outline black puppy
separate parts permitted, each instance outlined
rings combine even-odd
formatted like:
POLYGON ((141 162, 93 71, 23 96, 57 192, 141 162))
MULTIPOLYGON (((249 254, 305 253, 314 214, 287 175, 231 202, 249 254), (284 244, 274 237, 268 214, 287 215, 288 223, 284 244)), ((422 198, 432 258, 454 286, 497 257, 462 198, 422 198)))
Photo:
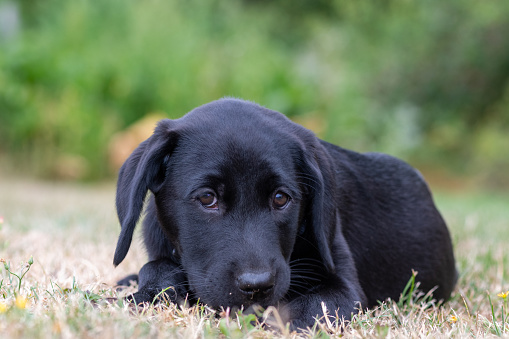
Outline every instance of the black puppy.
POLYGON ((122 167, 119 174, 116 203, 121 229, 113 264, 117 265, 126 257, 148 190, 152 193, 147 207, 143 233, 149 261, 139 272, 139 292, 133 294, 136 302, 150 301, 163 289, 170 286, 175 288, 174 300, 188 296, 216 308, 222 307, 279 306, 283 315, 293 328, 311 326, 316 316, 323 316, 321 302, 325 303, 328 310, 348 319, 357 308, 375 306, 379 300, 398 299, 414 269, 423 292, 436 288, 433 295, 437 300, 449 298, 457 277, 450 237, 446 226, 421 175, 406 163, 387 155, 375 153, 359 154, 319 140, 312 132, 292 122, 281 114, 250 102, 233 99, 223 99, 196 108, 181 119, 161 121, 150 138, 139 145, 122 167))

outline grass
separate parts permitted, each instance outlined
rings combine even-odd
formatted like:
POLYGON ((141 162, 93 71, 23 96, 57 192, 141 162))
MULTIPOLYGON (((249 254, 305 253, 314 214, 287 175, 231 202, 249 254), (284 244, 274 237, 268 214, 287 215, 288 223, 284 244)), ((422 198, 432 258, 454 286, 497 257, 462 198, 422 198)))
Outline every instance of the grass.
POLYGON ((263 328, 254 316, 239 316, 225 312, 215 312, 205 306, 190 306, 165 303, 137 310, 115 299, 120 296, 113 287, 116 280, 139 270, 146 260, 140 241, 135 241, 127 258, 117 269, 112 266, 112 258, 119 229, 114 210, 114 188, 112 184, 90 186, 34 182, 3 177, 0 181, 0 242, 0 256, 10 270, 0 267, 0 334, 9 338, 139 337, 144 338, 173 337, 253 337, 257 338, 286 337, 464 337, 509 336, 508 307, 508 295, 501 293, 509 290, 508 274, 509 270, 509 195, 483 192, 436 193, 436 200, 450 227, 454 242, 460 278, 452 299, 442 307, 438 307, 429 297, 418 293, 413 281, 409 282, 406 294, 400 301, 387 301, 376 309, 354 315, 352 323, 347 327, 340 322, 326 322, 300 334, 290 333, 284 328, 278 331, 263 328))

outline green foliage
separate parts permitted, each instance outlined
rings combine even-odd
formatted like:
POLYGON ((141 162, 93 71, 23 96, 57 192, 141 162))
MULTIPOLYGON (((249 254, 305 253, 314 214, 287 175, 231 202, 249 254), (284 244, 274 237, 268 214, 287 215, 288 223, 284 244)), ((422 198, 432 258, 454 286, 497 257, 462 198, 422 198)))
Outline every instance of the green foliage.
POLYGON ((418 272, 414 271, 412 271, 412 275, 405 287, 397 304, 400 308, 406 305, 406 306, 410 305, 413 301, 415 289, 415 278, 418 272))
POLYGON ((7 277, 0 281, 0 291, 4 284, 4 279, 6 287, 7 291, 3 291, 3 297, 6 298, 6 294, 10 293, 14 295, 14 296, 18 296, 21 292, 21 288, 23 279, 30 269, 33 263, 33 257, 31 256, 27 262, 28 263, 23 263, 19 273, 15 273, 11 268, 11 265, 3 259, 0 260, 3 262, 4 268, 7 273, 7 277), (17 284, 14 284, 14 278, 18 279, 17 280, 17 284))
POLYGON ((330 141, 362 151, 373 150, 383 151, 415 161, 445 163, 457 170, 485 171, 487 180, 497 186, 505 181, 509 163, 505 155, 509 125, 509 40, 505 38, 509 25, 509 3, 461 1, 396 1, 370 2, 342 1, 254 1, 230 2, 102 0, 62 1, 33 1, 1 2, 16 4, 21 12, 21 26, 17 34, 9 39, 0 37, 0 150, 28 164, 37 172, 50 175, 62 157, 78 157, 86 169, 87 178, 99 178, 111 174, 107 164, 107 146, 112 134, 128 126, 148 113, 162 110, 169 118, 177 118, 198 105, 226 96, 243 97, 305 121, 318 121, 320 136, 330 141))
MULTIPOLYGON (((374 7, 365 8, 356 32, 357 38, 353 46, 359 56, 358 75, 370 74, 369 83, 362 83, 364 93, 372 99, 372 105, 380 117, 379 124, 391 128, 400 125, 401 129, 388 134, 390 138, 402 138, 402 134, 410 132, 411 138, 404 145, 410 146, 410 155, 415 159, 447 163, 458 171, 485 171, 487 180, 495 186, 508 183, 501 170, 507 172, 507 157, 502 149, 507 147, 506 139, 499 136, 509 133, 509 108, 507 97, 509 86, 509 41, 504 37, 509 27, 509 3, 482 3, 460 0, 453 1, 403 2, 393 1, 382 11, 374 7), (382 13, 385 18, 381 20, 377 19, 382 13), (391 115, 395 121, 388 119, 391 115)), ((380 134, 377 138, 384 143, 387 137, 382 128, 376 127, 380 134)))

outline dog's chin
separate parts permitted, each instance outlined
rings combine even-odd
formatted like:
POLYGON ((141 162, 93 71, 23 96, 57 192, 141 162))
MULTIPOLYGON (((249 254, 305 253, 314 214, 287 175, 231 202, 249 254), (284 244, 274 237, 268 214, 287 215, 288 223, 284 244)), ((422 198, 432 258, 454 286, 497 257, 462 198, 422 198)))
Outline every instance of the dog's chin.
POLYGON ((229 274, 218 274, 219 277, 211 280, 222 282, 214 284, 204 284, 201 280, 195 278, 203 278, 198 275, 188 274, 189 289, 194 298, 216 310, 227 309, 227 308, 240 310, 241 309, 246 310, 255 307, 267 309, 270 306, 277 306, 281 300, 285 297, 290 287, 290 271, 287 266, 283 266, 276 271, 274 284, 270 289, 263 292, 258 291, 252 294, 247 293, 239 288, 235 280, 225 279, 221 280, 220 276, 226 276, 229 274))
POLYGON ((226 309, 228 308, 233 312, 241 311, 249 313, 255 313, 260 310, 266 309, 270 306, 277 306, 284 293, 275 291, 274 292, 264 296, 247 296, 239 292, 237 293, 229 292, 222 296, 202 294, 200 301, 215 309, 226 309))
POLYGON ((253 308, 257 309, 261 308, 266 309, 267 307, 276 305, 279 299, 271 295, 264 298, 245 298, 240 302, 241 308, 245 309, 243 310, 253 309, 253 308))

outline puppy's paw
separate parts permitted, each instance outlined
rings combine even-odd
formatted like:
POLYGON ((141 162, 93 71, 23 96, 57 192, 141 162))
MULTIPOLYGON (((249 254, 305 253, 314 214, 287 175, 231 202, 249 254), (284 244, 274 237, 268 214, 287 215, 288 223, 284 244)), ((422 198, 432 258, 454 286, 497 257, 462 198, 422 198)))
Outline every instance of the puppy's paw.
POLYGON ((173 287, 163 289, 141 289, 137 292, 130 295, 125 298, 128 302, 137 304, 146 303, 153 304, 151 303, 167 302, 178 303, 182 300, 185 299, 179 295, 173 287))
POLYGON ((282 323, 288 326, 290 332, 301 332, 305 331, 314 327, 316 323, 316 319, 319 318, 319 312, 316 308, 306 303, 302 302, 302 300, 295 300, 285 305, 281 305, 278 309, 279 315, 282 323))
POLYGON ((132 274, 130 275, 125 277, 117 282, 117 286, 123 286, 127 287, 133 285, 133 283, 137 284, 138 282, 138 274, 132 274))
POLYGON ((140 304, 151 303, 155 300, 154 299, 155 296, 150 293, 148 293, 144 291, 141 291, 131 294, 125 298, 126 301, 130 303, 139 305, 140 304))

